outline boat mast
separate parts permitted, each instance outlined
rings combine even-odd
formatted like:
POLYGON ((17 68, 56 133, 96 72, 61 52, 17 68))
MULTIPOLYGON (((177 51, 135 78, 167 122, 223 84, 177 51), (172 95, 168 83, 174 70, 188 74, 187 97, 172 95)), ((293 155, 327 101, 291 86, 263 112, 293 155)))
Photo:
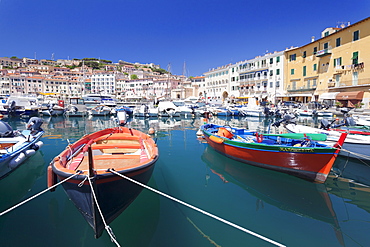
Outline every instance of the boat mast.
POLYGON ((169 63, 167 67, 168 75, 167 82, 167 86, 166 90, 165 97, 166 100, 170 99, 169 95, 170 96, 169 90, 170 92, 169 87, 170 80, 171 70, 171 64, 169 63))

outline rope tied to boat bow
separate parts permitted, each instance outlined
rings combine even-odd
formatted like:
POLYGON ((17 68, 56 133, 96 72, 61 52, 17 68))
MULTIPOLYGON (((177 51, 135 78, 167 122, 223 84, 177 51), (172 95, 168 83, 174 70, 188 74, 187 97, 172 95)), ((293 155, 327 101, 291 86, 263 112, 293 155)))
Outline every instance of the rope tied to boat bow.
POLYGON ((0 216, 2 216, 16 208, 37 197, 50 190, 51 190, 59 185, 80 174, 81 172, 79 171, 74 174, 73 174, 65 179, 42 191, 21 202, 6 210, 1 213, 0 212, 0 216))
POLYGON ((95 202, 100 215, 103 222, 106 230, 107 230, 107 232, 111 238, 111 241, 115 243, 117 246, 121 246, 120 245, 117 241, 112 229, 111 228, 106 222, 105 220, 102 212, 96 197, 94 189, 92 183, 91 178, 88 176, 86 176, 89 182, 89 183, 93 197, 93 198, 95 202))
POLYGON ((252 231, 235 224, 222 218, 205 211, 187 203, 180 200, 164 193, 146 185, 139 182, 131 178, 117 172, 113 169, 109 169, 107 170, 121 177, 142 187, 152 191, 167 198, 179 203, 192 209, 204 214, 224 223, 249 234, 280 247, 286 246, 252 231))

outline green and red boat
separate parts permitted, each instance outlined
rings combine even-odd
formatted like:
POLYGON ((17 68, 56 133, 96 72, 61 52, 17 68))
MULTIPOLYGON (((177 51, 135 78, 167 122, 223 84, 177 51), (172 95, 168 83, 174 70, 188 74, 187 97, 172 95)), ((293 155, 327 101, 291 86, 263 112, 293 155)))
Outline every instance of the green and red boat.
POLYGON ((233 128, 229 126, 221 126, 213 124, 206 124, 200 127, 204 137, 209 145, 221 154, 244 163, 277 171, 282 172, 314 182, 324 183, 337 157, 343 143, 348 133, 343 133, 337 142, 331 146, 316 141, 325 141, 327 135, 321 134, 287 133, 279 134, 263 134, 238 128, 233 128))

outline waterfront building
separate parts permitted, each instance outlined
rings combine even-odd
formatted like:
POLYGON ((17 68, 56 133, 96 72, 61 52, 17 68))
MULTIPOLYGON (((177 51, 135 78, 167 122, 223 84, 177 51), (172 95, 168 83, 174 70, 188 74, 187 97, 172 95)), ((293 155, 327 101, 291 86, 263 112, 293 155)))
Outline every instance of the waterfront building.
POLYGON ((205 78, 205 76, 198 76, 194 77, 190 77, 191 83, 191 85, 194 89, 194 96, 200 98, 204 98, 204 93, 206 89, 205 78))
POLYGON ((316 40, 312 38, 311 42, 303 46, 286 51, 285 55, 286 59, 285 79, 287 94, 286 100, 292 100, 305 102, 313 100, 331 100, 339 102, 345 106, 351 107, 358 106, 361 102, 365 104, 365 108, 369 108, 370 70, 365 67, 370 64, 370 18, 365 19, 351 25, 342 25, 338 27, 325 29, 322 33, 320 39, 316 40))
POLYGON ((267 53, 262 56, 258 56, 253 59, 248 60, 241 62, 237 65, 239 75, 240 87, 240 97, 253 97, 262 100, 270 101, 274 103, 278 100, 282 98, 285 93, 284 88, 284 64, 285 62, 284 51, 279 51, 281 52, 267 53))
POLYGON ((113 94, 117 93, 116 92, 116 73, 108 72, 98 72, 100 73, 96 73, 92 74, 91 79, 91 93, 113 94))
POLYGON ((235 78, 233 80, 237 81, 239 77, 235 74, 231 75, 229 73, 231 64, 229 64, 216 68, 217 69, 212 69, 207 72, 204 73, 205 77, 205 89, 203 95, 205 96, 206 100, 222 100, 229 96, 230 90, 230 77, 231 77, 235 78))

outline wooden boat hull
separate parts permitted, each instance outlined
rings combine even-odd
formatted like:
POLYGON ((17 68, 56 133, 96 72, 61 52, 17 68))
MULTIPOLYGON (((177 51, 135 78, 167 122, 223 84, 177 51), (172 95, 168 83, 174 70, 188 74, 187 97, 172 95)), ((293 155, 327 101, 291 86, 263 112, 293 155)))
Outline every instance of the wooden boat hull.
MULTIPOLYGON (((111 173, 104 176, 98 176, 92 179, 95 194, 106 223, 109 224, 123 212, 135 199, 139 195, 143 188, 125 179, 120 178, 116 175, 111 173)), ((86 179, 86 176, 78 176, 74 179, 72 179, 62 184, 64 189, 71 200, 84 217, 85 219, 94 230, 95 237, 98 238, 102 235, 105 226, 93 197, 90 185, 88 181, 85 181, 81 187, 78 186, 82 181, 86 179)), ((122 174, 144 184, 147 184, 152 174, 154 167, 154 161, 144 168, 130 172, 119 172, 122 174)), ((57 170, 53 170, 57 175, 59 180, 63 180, 71 174, 61 173, 57 170)))
POLYGON ((106 225, 110 223, 123 212, 142 191, 142 187, 113 173, 112 170, 120 174, 133 179, 143 184, 148 182, 154 169, 154 165, 158 158, 158 149, 152 139, 147 135, 139 131, 123 127, 104 129, 86 136, 69 146, 58 156, 54 160, 50 165, 48 170, 49 174, 49 187, 56 183, 57 179, 63 180, 78 172, 78 175, 68 180, 62 184, 67 194, 84 217, 94 230, 96 238, 100 237, 106 225), (95 193, 96 201, 94 198, 95 193))
POLYGON ((210 133, 202 125, 202 130, 207 143, 218 152, 228 157, 239 161, 245 163, 285 173, 311 181, 322 183, 326 180, 327 176, 331 169, 337 156, 339 149, 330 147, 322 148, 311 148, 287 147, 276 145, 270 145, 266 143, 246 143, 229 139, 225 137, 219 137, 210 133))

